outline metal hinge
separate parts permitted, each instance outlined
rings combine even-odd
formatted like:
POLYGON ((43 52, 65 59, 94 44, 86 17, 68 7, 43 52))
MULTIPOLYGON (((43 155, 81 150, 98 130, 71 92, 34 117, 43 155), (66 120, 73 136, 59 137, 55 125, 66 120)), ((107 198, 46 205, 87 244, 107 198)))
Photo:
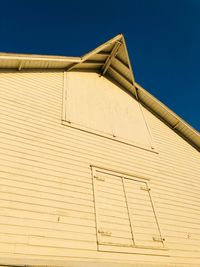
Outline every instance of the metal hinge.
POLYGON ((164 238, 158 237, 153 237, 153 241, 158 242, 164 242, 166 240, 164 238))
POLYGON ((105 178, 100 176, 100 177, 98 176, 94 176, 95 179, 99 181, 105 181, 105 178))
POLYGON ((145 186, 141 186, 140 189, 146 191, 150 191, 150 188, 148 188, 145 186))
POLYGON ((98 232, 100 234, 103 236, 111 236, 112 233, 109 231, 103 229, 99 229, 98 232))

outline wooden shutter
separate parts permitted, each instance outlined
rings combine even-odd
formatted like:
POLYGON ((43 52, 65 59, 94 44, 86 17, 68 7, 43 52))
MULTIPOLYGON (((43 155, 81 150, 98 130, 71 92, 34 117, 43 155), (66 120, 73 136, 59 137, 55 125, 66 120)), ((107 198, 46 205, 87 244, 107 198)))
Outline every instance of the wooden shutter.
POLYGON ((87 131, 113 139, 131 144, 138 145, 146 148, 151 149, 151 138, 139 102, 135 100, 132 96, 110 81, 104 77, 99 77, 98 73, 73 72, 69 72, 65 75, 66 79, 65 105, 64 119, 70 126, 87 131))
POLYGON ((150 190, 146 182, 141 181, 136 178, 128 176, 129 177, 116 173, 92 167, 95 202, 98 245, 103 245, 108 247, 108 252, 113 245, 119 249, 111 249, 113 251, 130 252, 137 248, 142 248, 163 249, 164 245, 163 241, 154 209, 150 194, 150 190))
POLYGON ((163 248, 163 240, 160 233, 159 226, 157 221, 156 216, 150 194, 150 190, 148 187, 147 183, 133 180, 131 179, 124 179, 124 183, 125 187, 127 201, 129 209, 132 228, 134 238, 135 246, 159 248, 163 248))
POLYGON ((98 171, 95 171, 94 178, 95 197, 97 218, 97 230, 98 244, 103 244, 119 246, 133 246, 133 239, 130 224, 125 195, 123 184, 122 177, 98 171))

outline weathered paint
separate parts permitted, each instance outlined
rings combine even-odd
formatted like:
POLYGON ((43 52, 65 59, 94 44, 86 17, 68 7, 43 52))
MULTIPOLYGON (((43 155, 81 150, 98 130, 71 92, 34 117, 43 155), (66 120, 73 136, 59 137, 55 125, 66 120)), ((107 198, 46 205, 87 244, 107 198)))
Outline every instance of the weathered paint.
POLYGON ((78 266, 200 266, 200 192, 199 188, 200 174, 200 161, 199 152, 147 110, 142 108, 156 148, 156 152, 140 148, 61 124, 63 113, 63 103, 64 73, 60 71, 32 71, 28 72, 6 71, 0 71, 0 120, 1 124, 0 133, 1 142, 0 163, 0 264, 17 265, 78 266), (97 249, 97 244, 95 210, 91 165, 119 173, 125 173, 143 181, 147 178, 155 211, 167 253, 163 257, 162 250, 153 250, 139 247, 136 252, 108 252, 106 248, 97 249))

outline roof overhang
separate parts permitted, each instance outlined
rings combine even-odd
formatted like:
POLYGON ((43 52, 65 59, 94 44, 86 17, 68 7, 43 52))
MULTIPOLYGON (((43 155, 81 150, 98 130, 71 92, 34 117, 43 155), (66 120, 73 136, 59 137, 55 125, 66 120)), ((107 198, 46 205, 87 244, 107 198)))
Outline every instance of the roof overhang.
POLYGON ((88 53, 81 57, 50 56, 40 55, 15 54, 11 53, 0 53, 0 69, 16 69, 20 71, 24 69, 61 69, 67 71, 95 71, 108 78, 113 80, 125 89, 132 93, 135 98, 157 116, 176 132, 192 145, 200 152, 200 133, 198 132, 181 118, 143 88, 137 83, 135 81, 126 45, 125 40, 122 34, 120 34, 88 53))

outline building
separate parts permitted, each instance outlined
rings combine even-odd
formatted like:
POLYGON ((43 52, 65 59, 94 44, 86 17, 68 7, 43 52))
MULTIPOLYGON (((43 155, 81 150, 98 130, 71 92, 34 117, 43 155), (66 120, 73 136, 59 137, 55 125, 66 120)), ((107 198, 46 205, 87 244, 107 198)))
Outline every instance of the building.
POLYGON ((15 54, 0 53, 0 119, 1 123, 0 134, 1 145, 0 159, 0 265, 15 266, 112 267, 144 267, 200 266, 200 134, 168 108, 135 82, 123 36, 119 35, 82 57, 69 57, 15 54))

